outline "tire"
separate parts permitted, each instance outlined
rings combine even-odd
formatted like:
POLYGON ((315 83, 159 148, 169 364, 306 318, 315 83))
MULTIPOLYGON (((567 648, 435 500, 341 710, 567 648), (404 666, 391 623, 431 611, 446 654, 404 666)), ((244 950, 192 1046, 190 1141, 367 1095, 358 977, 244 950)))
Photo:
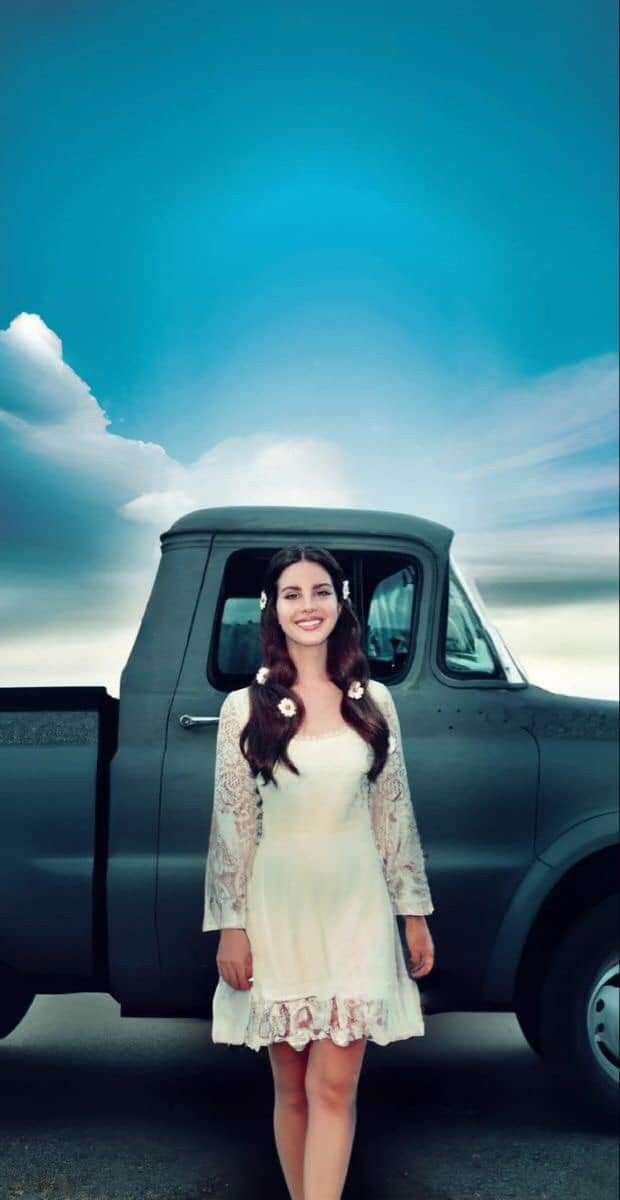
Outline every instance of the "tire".
POLYGON ((618 897, 611 897, 596 905, 576 922, 557 947, 544 983, 541 1000, 540 1040, 542 1057, 554 1081, 564 1090, 568 1089, 580 1106, 607 1119, 617 1120, 620 1076, 618 1056, 618 985, 619 981, 618 926, 618 897))
POLYGON ((541 1055, 540 1028, 538 1017, 538 1008, 531 1005, 515 1010, 515 1014, 521 1030, 531 1049, 537 1054, 541 1055))
POLYGON ((0 1038, 6 1037, 16 1028, 31 1005, 36 995, 18 974, 4 965, 0 965, 0 1038))

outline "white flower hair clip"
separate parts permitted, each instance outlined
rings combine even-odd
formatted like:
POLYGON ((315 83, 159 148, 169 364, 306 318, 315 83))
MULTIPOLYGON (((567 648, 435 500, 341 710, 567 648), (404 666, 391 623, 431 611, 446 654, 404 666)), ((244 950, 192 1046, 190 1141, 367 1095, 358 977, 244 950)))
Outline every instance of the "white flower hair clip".
POLYGON ((282 714, 288 718, 292 717, 297 713, 297 708, 294 702, 289 698, 285 697, 279 701, 278 708, 282 714))
POLYGON ((396 741, 394 735, 390 734, 388 741, 388 753, 393 753, 396 748, 396 741))
POLYGON ((360 681, 356 680, 350 684, 347 693, 348 696, 353 699, 358 699, 363 696, 365 689, 360 681))
POLYGON ((260 594, 260 607, 262 611, 266 607, 268 600, 266 593, 263 589, 260 594))
POLYGON ((267 678, 269 674, 269 668, 265 666, 261 666, 257 672, 255 677, 257 682, 261 685, 265 683, 267 678))

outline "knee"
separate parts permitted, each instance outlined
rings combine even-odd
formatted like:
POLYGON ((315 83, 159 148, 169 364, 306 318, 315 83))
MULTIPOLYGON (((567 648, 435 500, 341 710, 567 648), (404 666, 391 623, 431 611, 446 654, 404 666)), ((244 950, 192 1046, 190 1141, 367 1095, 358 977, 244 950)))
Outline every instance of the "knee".
POLYGON ((310 1105, 323 1107, 336 1111, 350 1111, 354 1109, 356 1101, 356 1085, 353 1081, 336 1078, 324 1072, 315 1074, 308 1071, 306 1076, 305 1091, 307 1101, 310 1105))
POLYGON ((307 1097, 303 1082, 296 1084, 276 1082, 274 1090, 275 1096, 275 1101, 280 1107, 295 1111, 303 1111, 307 1106, 307 1097))

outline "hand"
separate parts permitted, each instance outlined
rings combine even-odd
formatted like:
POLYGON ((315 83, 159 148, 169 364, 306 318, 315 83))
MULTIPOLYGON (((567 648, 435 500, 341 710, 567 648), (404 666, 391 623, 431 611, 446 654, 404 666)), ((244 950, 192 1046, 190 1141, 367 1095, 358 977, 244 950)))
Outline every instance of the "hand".
POLYGON ((229 928, 221 931, 216 960, 220 976, 232 987, 238 990, 250 990, 253 973, 251 945, 246 930, 229 928))
POLYGON ((410 974, 415 978, 420 978, 426 975, 432 970, 434 963, 434 945, 424 915, 411 915, 406 917, 405 928, 406 939, 411 959, 412 968, 410 974))

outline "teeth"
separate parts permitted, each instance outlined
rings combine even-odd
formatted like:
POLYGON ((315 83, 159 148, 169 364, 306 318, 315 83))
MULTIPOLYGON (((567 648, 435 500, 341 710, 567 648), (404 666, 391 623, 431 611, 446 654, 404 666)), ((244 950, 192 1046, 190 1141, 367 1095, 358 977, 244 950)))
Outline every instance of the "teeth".
POLYGON ((309 622, 297 622, 302 627, 309 628, 313 628, 318 626, 322 622, 319 620, 315 621, 309 622))

